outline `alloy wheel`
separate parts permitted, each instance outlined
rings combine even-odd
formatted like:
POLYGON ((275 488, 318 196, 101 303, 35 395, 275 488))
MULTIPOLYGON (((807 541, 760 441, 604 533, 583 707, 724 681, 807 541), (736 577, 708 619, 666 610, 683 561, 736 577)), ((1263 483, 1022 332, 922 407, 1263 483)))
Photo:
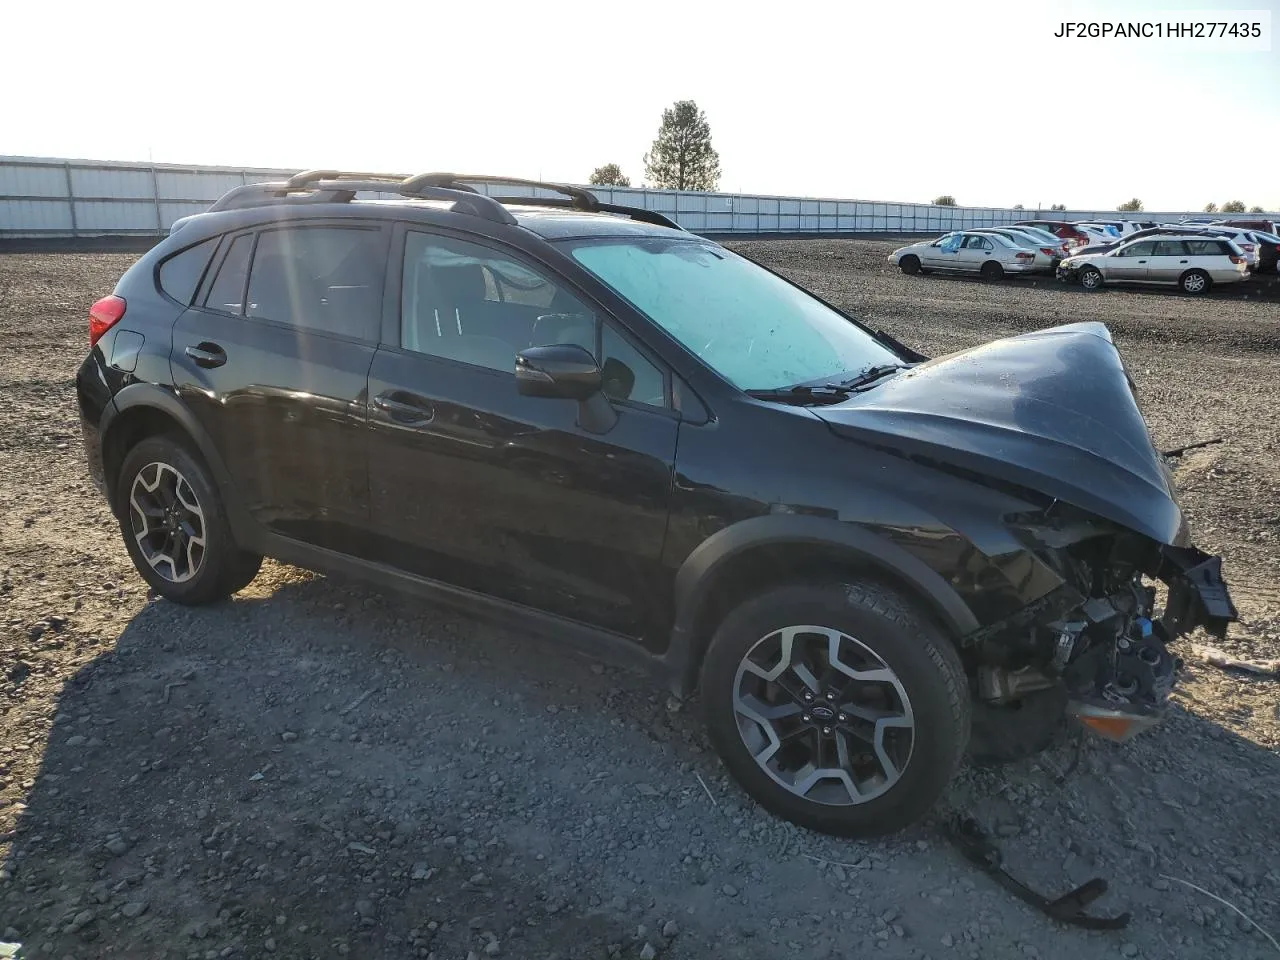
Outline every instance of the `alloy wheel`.
POLYGON ((865 803, 886 792, 898 782, 909 763, 915 739, 915 723, 910 700, 897 674, 874 651, 850 635, 828 627, 805 625, 785 627, 760 638, 744 656, 735 677, 733 704, 741 740, 760 768, 790 793, 813 802, 841 806, 865 803))
POLYGON ((1183 286, 1186 291, 1190 293, 1199 293, 1205 288, 1206 282, 1204 276, 1196 272, 1185 277, 1183 282, 1183 286))
POLYGON ((198 573, 204 560, 206 545, 206 526, 203 512, 191 484, 173 465, 162 462, 151 462, 136 472, 130 492, 129 507, 132 532, 143 558, 158 575, 171 582, 180 583, 188 581, 198 573))
POLYGON ((1086 288, 1091 289, 1098 287, 1101 283, 1102 278, 1100 273, 1092 268, 1081 273, 1080 283, 1086 288))

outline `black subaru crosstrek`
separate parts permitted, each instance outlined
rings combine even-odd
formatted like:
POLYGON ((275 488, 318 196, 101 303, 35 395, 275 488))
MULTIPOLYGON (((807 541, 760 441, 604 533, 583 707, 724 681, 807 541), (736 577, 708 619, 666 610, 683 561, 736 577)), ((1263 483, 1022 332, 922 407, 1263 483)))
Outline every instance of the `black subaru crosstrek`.
POLYGON ((852 836, 895 830, 919 818, 941 794, 966 750, 995 759, 1041 748, 1068 717, 1116 740, 1152 725, 1164 711, 1179 665, 1167 644, 1199 625, 1220 633, 1235 615, 1217 559, 1192 547, 1163 456, 1153 447, 1125 368, 1104 326, 1092 322, 1047 329, 930 360, 753 262, 645 210, 608 205, 582 189, 546 184, 541 196, 500 197, 502 179, 429 174, 404 179, 315 170, 282 182, 241 187, 176 226, 89 311, 90 352, 76 378, 91 473, 111 503, 136 568, 160 596, 185 605, 222 600, 251 582, 264 556, 399 588, 650 667, 680 696, 699 691, 710 736, 729 770, 762 806, 806 827, 852 836), (1159 617, 1153 581, 1169 585, 1159 617))

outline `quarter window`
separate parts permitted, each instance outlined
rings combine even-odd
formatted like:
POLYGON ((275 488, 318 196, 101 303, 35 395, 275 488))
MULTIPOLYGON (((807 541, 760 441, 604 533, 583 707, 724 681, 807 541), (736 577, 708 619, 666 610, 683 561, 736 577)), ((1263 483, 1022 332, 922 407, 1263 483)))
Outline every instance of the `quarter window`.
POLYGON ((1223 245, 1219 240, 1189 240, 1185 241, 1185 245, 1189 254, 1196 256, 1215 256, 1224 254, 1223 245))
POLYGON ((185 306, 190 304, 216 245, 218 237, 212 237, 185 249, 163 261, 159 269, 159 280, 161 288, 165 294, 185 306))
POLYGON ((367 338, 380 312, 384 265, 382 235, 377 229, 322 226, 266 230, 258 238, 248 285, 246 314, 328 334, 367 338))

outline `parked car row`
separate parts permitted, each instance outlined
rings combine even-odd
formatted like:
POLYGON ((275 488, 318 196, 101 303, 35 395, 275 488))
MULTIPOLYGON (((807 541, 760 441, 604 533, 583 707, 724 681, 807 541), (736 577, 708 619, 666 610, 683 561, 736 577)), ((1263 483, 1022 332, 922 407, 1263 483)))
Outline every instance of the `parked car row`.
POLYGON ((1025 221, 1014 225, 958 231, 900 248, 888 256, 906 274, 938 272, 975 274, 989 280, 1000 280, 1007 274, 1049 273, 1064 281, 1078 281, 1087 289, 1096 289, 1107 283, 1173 285, 1190 294, 1204 293, 1216 284, 1232 283, 1247 279, 1251 273, 1275 273, 1280 255, 1280 233, 1260 228, 1279 224, 1261 221, 1210 223, 1151 224, 1140 221, 1063 222, 1049 221, 1025 221))

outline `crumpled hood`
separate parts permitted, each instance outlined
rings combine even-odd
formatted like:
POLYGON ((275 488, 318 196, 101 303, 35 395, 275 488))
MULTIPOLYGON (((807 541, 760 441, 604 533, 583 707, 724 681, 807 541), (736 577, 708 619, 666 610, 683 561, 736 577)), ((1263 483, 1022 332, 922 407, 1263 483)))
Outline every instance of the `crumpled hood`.
POLYGON ((1087 321, 1004 339, 926 362, 840 403, 811 409, 838 434, 910 456, 934 460, 1032 489, 1113 521, 1161 543, 1173 543, 1179 536, 1183 521, 1168 474, 1146 428, 1120 358, 1104 325, 1087 321))

